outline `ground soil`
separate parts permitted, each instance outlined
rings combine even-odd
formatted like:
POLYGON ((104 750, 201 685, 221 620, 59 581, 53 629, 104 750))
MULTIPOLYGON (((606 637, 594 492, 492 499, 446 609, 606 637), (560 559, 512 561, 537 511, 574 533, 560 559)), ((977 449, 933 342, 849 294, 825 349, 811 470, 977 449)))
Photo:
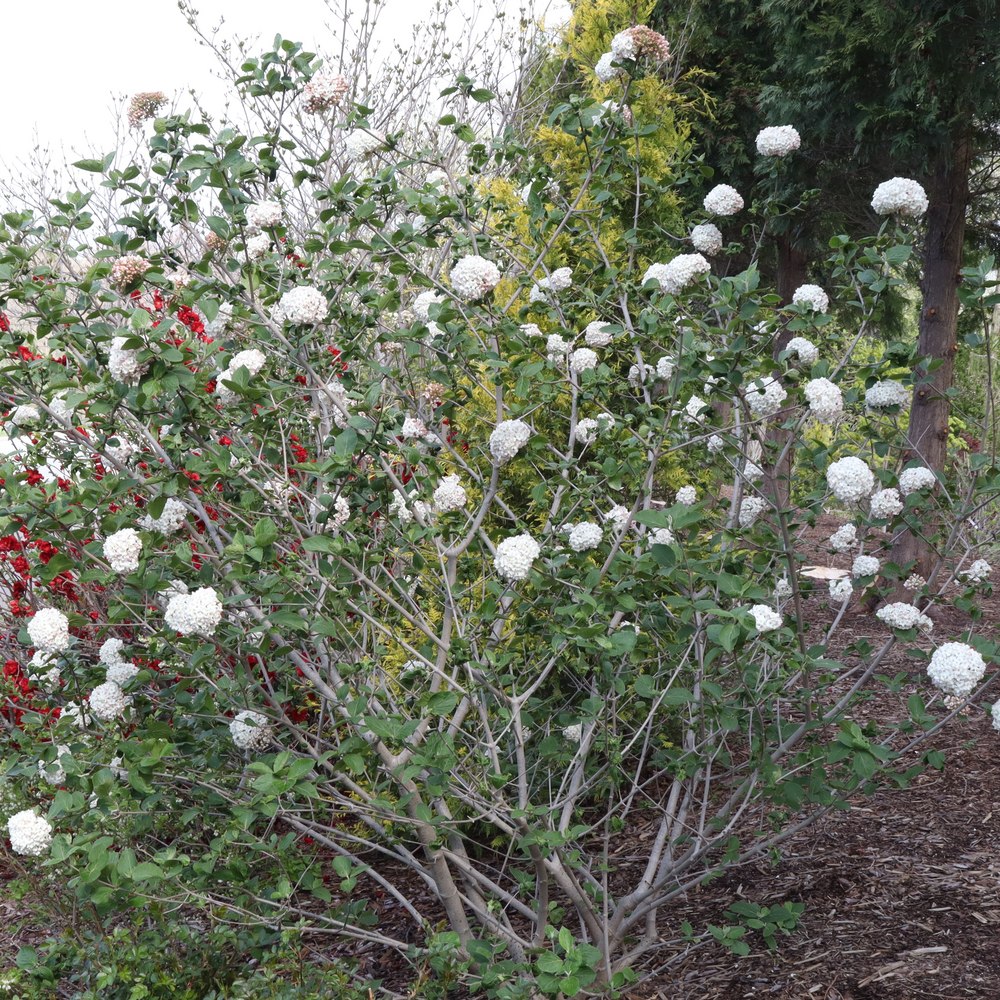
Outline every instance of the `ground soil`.
MULTIPOLYGON (((800 928, 779 940, 773 953, 755 936, 749 956, 738 958, 714 942, 693 947, 665 943, 646 966, 647 978, 623 994, 630 1000, 915 1000, 929 998, 1000 1000, 1000 738, 983 708, 974 706, 935 736, 930 746, 947 754, 943 770, 928 770, 907 788, 854 796, 850 811, 831 813, 782 847, 780 858, 734 868, 689 896, 661 921, 664 941, 676 939, 683 919, 697 928, 725 923, 724 911, 739 899, 764 904, 799 901, 806 906, 800 928)), ((907 717, 907 696, 926 688, 918 661, 906 655, 906 644, 897 644, 883 666, 884 677, 903 675, 893 689, 882 680, 872 680, 857 718, 887 724, 907 717)), ((413 970, 394 953, 346 941, 333 945, 326 939, 313 945, 317 961, 335 955, 356 961, 361 976, 380 980, 391 993, 406 992, 413 970)), ((10 965, 20 944, 41 942, 50 929, 34 924, 28 900, 4 899, 0 888, 0 967, 10 965)), ((857 662, 847 646, 863 636, 876 646, 890 633, 874 616, 870 602, 854 600, 827 655, 843 661, 849 671, 857 662)), ((825 540, 843 521, 826 514, 802 538, 815 564, 849 568, 850 556, 831 556, 825 540)), ((934 635, 910 644, 929 649, 949 638, 959 639, 972 622, 967 614, 947 605, 936 610, 934 635)), ((825 596, 825 580, 805 605, 806 616, 818 638, 837 612, 825 596)), ((381 926, 404 935, 412 925, 390 898, 379 900, 381 926)), ((991 636, 1000 622, 1000 597, 987 597, 977 632, 991 636)), ((642 831, 636 828, 622 838, 632 846, 619 862, 641 864, 642 831)), ((930 712, 943 718, 948 712, 939 702, 930 712)), ((427 896, 426 890, 414 884, 414 894, 427 896)), ((1000 572, 992 582, 1000 595, 1000 572)))

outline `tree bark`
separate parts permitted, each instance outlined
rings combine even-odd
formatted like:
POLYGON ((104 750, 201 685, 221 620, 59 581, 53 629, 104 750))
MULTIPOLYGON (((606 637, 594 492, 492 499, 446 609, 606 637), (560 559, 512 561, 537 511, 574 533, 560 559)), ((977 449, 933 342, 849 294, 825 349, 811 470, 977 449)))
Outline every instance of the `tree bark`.
MULTIPOLYGON (((942 473, 946 466, 950 403, 947 391, 952 386, 954 364, 957 348, 958 288, 962 264, 972 148, 967 136, 958 135, 949 149, 942 152, 936 162, 929 195, 926 242, 921 290, 923 294, 919 324, 918 354, 924 358, 941 361, 940 367, 930 372, 926 361, 917 367, 904 462, 915 459, 928 468, 942 473)), ((930 539, 936 527, 929 522, 919 537, 908 530, 900 531, 894 538, 892 560, 901 566, 915 562, 912 572, 927 578, 938 561, 930 539)))
MULTIPOLYGON (((780 425, 789 415, 789 409, 778 412, 768 424, 763 444, 764 495, 772 499, 778 510, 787 507, 790 497, 790 485, 794 456, 793 449, 789 449, 784 461, 777 465, 772 462, 784 449, 790 435, 789 431, 781 429, 780 425)), ((806 251, 795 246, 790 232, 785 232, 776 238, 778 256, 777 289, 782 305, 790 303, 796 289, 806 282, 808 255, 806 251)), ((783 326, 775 336, 772 346, 772 357, 776 362, 780 352, 786 349, 792 334, 783 326)))

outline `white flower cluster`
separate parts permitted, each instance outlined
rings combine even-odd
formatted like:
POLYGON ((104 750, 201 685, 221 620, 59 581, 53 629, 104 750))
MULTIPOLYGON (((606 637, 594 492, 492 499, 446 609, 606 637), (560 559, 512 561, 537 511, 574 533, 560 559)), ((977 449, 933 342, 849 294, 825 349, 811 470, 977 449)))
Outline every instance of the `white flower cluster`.
POLYGON ((880 563, 879 559, 873 556, 863 555, 859 555, 854 560, 852 567, 852 576, 856 578, 870 576, 874 576, 880 571, 880 563))
POLYGON ((847 457, 832 463, 827 469, 826 476, 828 485, 837 499, 845 503, 856 503, 871 493, 875 484, 875 476, 865 462, 856 457, 847 457))
POLYGON ((522 447, 526 445, 531 435, 531 427, 520 419, 506 419, 501 422, 490 435, 489 444, 490 452, 495 462, 502 464, 512 459, 522 447))
POLYGON ((29 662, 29 676, 32 681, 48 693, 53 693, 59 689, 61 678, 59 667, 51 662, 55 656, 37 649, 29 662))
POLYGON ((927 671, 929 678, 934 685, 946 694, 963 700, 969 697, 986 672, 986 664, 981 654, 967 644, 956 642, 948 642, 937 648, 932 655, 927 671))
POLYGON ((910 390, 901 383, 893 380, 883 380, 874 384, 866 390, 865 397, 866 409, 871 412, 886 409, 892 406, 898 406, 904 409, 910 405, 911 397, 910 390))
POLYGON ((583 735, 583 725, 578 723, 565 726, 562 730, 563 737, 569 742, 580 743, 583 735))
POLYGON ((70 745, 57 745, 56 759, 48 764, 42 760, 38 760, 37 764, 40 777, 51 785, 59 786, 65 781, 66 773, 61 761, 62 755, 70 755, 70 745))
POLYGON ((904 505, 899 493, 895 488, 888 488, 879 491, 872 495, 870 502, 870 512, 872 517, 878 519, 890 519, 903 511, 904 505))
POLYGON ((925 634, 933 630, 933 622, 929 617, 923 614, 913 605, 900 602, 896 602, 885 606, 876 611, 876 617, 892 628, 906 630, 916 628, 925 634))
POLYGON ((720 230, 714 224, 704 223, 693 227, 690 236, 690 240, 695 249, 701 253, 712 256, 720 252, 723 246, 723 236, 720 230))
POLYGON ((124 694, 121 687, 113 680, 108 680, 93 689, 89 697, 89 705, 92 712, 97 718, 106 721, 121 717, 133 701, 132 696, 124 694))
POLYGON ((129 338, 119 336, 113 338, 109 353, 108 370, 112 377, 117 381, 129 384, 135 384, 141 375, 145 373, 149 364, 145 362, 140 363, 138 359, 139 349, 122 349, 129 338))
POLYGON ((765 156, 782 157, 799 148, 801 141, 799 133, 792 125, 766 127, 761 130, 756 137, 756 145, 758 153, 765 156))
POLYGON ((576 440, 582 444, 587 445, 593 442, 596 438, 599 428, 598 421, 594 418, 584 418, 579 420, 576 426, 575 436, 576 440))
POLYGON ((782 616, 766 605, 755 605, 749 609, 755 620, 756 626, 756 630, 761 633, 772 631, 781 627, 782 623, 782 616))
POLYGON ((106 680, 122 686, 130 679, 139 673, 139 667, 133 663, 121 660, 114 663, 108 664, 106 671, 106 680))
POLYGON ((969 583, 978 584, 983 582, 989 579, 991 572, 991 566, 985 559, 978 559, 972 563, 970 567, 961 573, 969 583))
POLYGON ((280 204, 272 200, 265 200, 246 207, 245 212, 248 229, 251 234, 259 233, 262 229, 280 226, 283 212, 280 204))
POLYGON ((793 590, 790 582, 785 576, 776 581, 774 592, 775 600, 781 600, 792 596, 793 590))
POLYGON ((222 618, 223 606, 215 590, 210 587, 202 587, 192 593, 176 594, 170 598, 164 617, 166 625, 183 635, 198 633, 211 636, 222 618))
POLYGON ((598 361, 598 356, 595 351, 587 347, 583 347, 575 350, 569 355, 569 368, 571 372, 578 374, 588 370, 592 370, 596 368, 598 361))
POLYGON ((565 338, 558 334, 548 334, 546 342, 547 357, 549 361, 556 361, 560 360, 560 355, 564 355, 569 349, 571 345, 565 338))
POLYGON ((903 583, 903 589, 910 591, 920 591, 926 584, 925 578, 918 574, 914 573, 909 576, 903 583))
POLYGON ((443 303, 443 298, 433 291, 430 290, 419 293, 412 304, 412 311, 416 319, 425 324, 429 319, 429 310, 432 305, 437 305, 443 303))
POLYGON ((735 214, 744 207, 744 201, 736 189, 729 185, 719 183, 705 197, 703 201, 704 208, 709 214, 723 216, 730 216, 735 214))
POLYGON ((142 517, 141 526, 148 531, 156 531, 169 536, 178 531, 186 521, 187 509, 181 501, 173 497, 168 497, 158 518, 153 518, 147 513, 142 517))
POLYGON ((261 233, 247 239, 245 243, 246 254, 250 261, 256 262, 264 259, 270 251, 272 243, 271 238, 268 233, 261 233))
POLYGON ((341 527, 349 521, 350 513, 350 505, 348 499, 343 496, 338 496, 334 502, 333 507, 333 522, 336 527, 341 527))
POLYGON ((856 544, 857 540, 857 533, 856 526, 852 523, 846 523, 836 530, 830 537, 830 545, 836 552, 846 552, 856 544))
POLYGON ((595 73, 599 80, 604 83, 609 82, 615 78, 622 70, 613 64, 615 59, 613 53, 607 52, 602 55, 595 66, 595 73))
POLYGON ((38 423, 41 418, 41 414, 37 406, 33 404, 23 404, 17 406, 9 413, 8 418, 10 422, 20 427, 26 427, 38 423))
POLYGON ((68 721, 78 728, 85 728, 89 723, 90 719, 89 714, 82 705, 74 701, 69 701, 63 707, 59 722, 68 721))
POLYGON ((651 539, 653 544, 672 545, 675 541, 675 537, 670 528, 657 528, 652 532, 651 539))
POLYGON ((746 398, 751 414, 755 418, 761 418, 770 416, 778 411, 787 396, 787 392, 779 381, 769 375, 755 380, 746 391, 746 398))
POLYGON ((460 476, 455 473, 444 478, 434 491, 433 496, 434 504, 439 512, 444 513, 461 509, 466 505, 467 499, 466 492, 460 481, 460 476))
POLYGON ((643 284, 653 279, 657 281, 662 292, 674 295, 679 294, 683 288, 711 270, 711 264, 700 254, 682 254, 675 257, 667 264, 653 264, 646 271, 643 278, 643 284))
POLYGON ((590 347, 595 348, 601 348, 606 347, 612 342, 613 336, 610 331, 605 331, 603 327, 610 325, 602 321, 595 321, 588 324, 584 331, 584 336, 586 344, 590 347))
POLYGON ((657 361, 656 368, 656 377, 663 380, 669 380, 675 369, 675 364, 671 358, 664 356, 657 361))
POLYGON ((904 496, 916 491, 935 486, 938 480, 932 470, 925 467, 914 467, 902 471, 899 476, 899 490, 904 496))
POLYGON ((27 630, 33 646, 44 653, 56 653, 64 651, 70 646, 69 625, 67 616, 59 610, 52 608, 43 608, 36 612, 28 624, 27 630))
POLYGON ((768 505, 766 501, 757 497, 745 497, 741 503, 738 519, 740 527, 745 529, 751 527, 767 509, 768 505))
POLYGON ((787 344, 786 349, 796 354, 799 363, 812 366, 819 358, 819 350, 812 342, 805 338, 801 337, 794 337, 787 344))
POLYGON ((829 296, 820 286, 813 284, 805 284, 798 287, 793 294, 792 304, 804 305, 817 312, 825 313, 829 306, 829 296))
POLYGON ((568 267, 563 267, 555 270, 547 277, 541 278, 533 286, 529 295, 529 301, 533 303, 545 300, 547 292, 557 293, 565 290, 572 286, 572 269, 568 267))
POLYGON ((685 485, 677 490, 676 497, 676 502, 685 506, 692 506, 697 500, 697 491, 695 487, 691 485, 685 485))
POLYGON ((302 90, 303 108, 307 113, 317 115, 339 105, 348 91, 349 85, 341 74, 332 74, 327 73, 315 75, 302 90))
POLYGON ((248 751, 259 751, 265 749, 271 741, 271 727, 267 718, 261 714, 251 711, 240 711, 230 723, 229 727, 233 741, 239 748, 248 751))
POLYGON ((838 580, 831 580, 829 584, 829 591, 831 599, 838 600, 845 600, 851 597, 853 593, 853 584, 849 578, 843 578, 838 580))
POLYGON ((31 809, 26 809, 10 817, 7 822, 7 828, 12 850, 21 856, 42 856, 49 850, 53 836, 53 829, 50 823, 31 809))
POLYGON ((117 463, 123 467, 128 461, 128 460, 137 450, 134 444, 126 438, 120 434, 115 434, 113 437, 108 439, 103 446, 104 452, 117 463), (118 445, 113 445, 109 443, 112 439, 118 441, 118 445))
POLYGON ((497 545, 494 566, 499 575, 509 581, 519 581, 527 578, 534 560, 540 555, 541 547, 528 533, 506 538, 497 545))
POLYGON ((878 185, 874 193, 871 204, 875 212, 880 215, 896 214, 916 217, 923 214, 927 209, 929 202, 923 187, 915 180, 899 177, 895 177, 878 185))
POLYGON ((131 528, 124 528, 107 537, 104 543, 104 555, 114 572, 122 574, 133 573, 138 569, 140 556, 142 551, 142 540, 137 531, 131 528))
POLYGON ((618 530, 624 530, 628 525, 631 519, 631 510, 627 507, 620 504, 615 504, 604 517, 618 530))
POLYGON ((810 410, 817 420, 823 423, 833 423, 843 415, 843 398, 841 390, 837 385, 825 378, 817 378, 809 381, 804 387, 804 394, 810 406, 810 410))
POLYGON ((302 285, 293 288, 283 294, 275 311, 275 318, 279 321, 285 321, 297 325, 312 325, 321 323, 326 319, 329 307, 325 296, 317 289, 310 286, 302 285))
POLYGON ((425 437, 428 433, 427 428, 423 421, 413 415, 407 414, 404 418, 400 433, 401 437, 408 439, 425 437))
POLYGON ((717 454, 725 449, 725 442, 723 438, 716 434, 712 434, 707 443, 708 451, 712 454, 717 454))
POLYGON ((103 643, 98 652, 99 660, 102 664, 111 665, 115 665, 124 662, 121 652, 125 645, 124 640, 114 637, 110 637, 103 643))
POLYGON ((707 414, 701 413, 708 404, 701 398, 695 395, 692 395, 684 408, 685 419, 690 422, 703 423, 707 414))
POLYGON ((576 552, 581 552, 595 548, 601 543, 603 536, 602 528, 594 522, 581 522, 574 525, 568 536, 569 547, 576 552))
POLYGON ((361 129, 356 129, 347 134, 344 141, 346 155, 350 161, 360 161, 369 156, 383 145, 384 138, 378 134, 361 129))
POLYGON ((453 289, 465 301, 474 301, 483 298, 496 287, 501 278, 500 271, 495 263, 480 256, 470 255, 462 258, 451 269, 450 278, 453 289))

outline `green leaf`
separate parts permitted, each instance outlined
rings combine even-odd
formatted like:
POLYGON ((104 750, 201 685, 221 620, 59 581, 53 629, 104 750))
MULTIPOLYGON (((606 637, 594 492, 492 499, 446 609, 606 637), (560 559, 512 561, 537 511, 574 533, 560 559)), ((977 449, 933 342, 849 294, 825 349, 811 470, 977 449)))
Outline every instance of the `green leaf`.
POLYGON ((438 715, 446 715, 453 711, 459 702, 459 695, 451 690, 446 692, 439 692, 431 696, 428 701, 428 710, 431 714, 438 715))
POLYGON ((656 696, 657 692, 654 678, 648 675, 641 674, 636 677, 634 684, 634 688, 637 695, 642 698, 651 699, 656 696))
POLYGON ((479 103, 486 103, 493 99, 495 95, 491 91, 481 88, 476 90, 472 91, 471 95, 474 100, 479 103))
POLYGON ((83 159, 72 164, 75 168, 90 172, 102 173, 105 168, 103 160, 87 159, 83 159))
POLYGON ((254 538, 258 545, 265 546, 273 544, 278 539, 278 531, 273 521, 269 518, 265 517, 258 522, 254 529, 254 538))
POLYGON ((335 540, 327 536, 318 535, 308 538, 303 542, 302 546, 305 551, 323 553, 332 553, 336 551, 335 540))
POLYGON ((16 958, 16 963, 19 968, 25 970, 34 969, 38 964, 38 956, 36 950, 30 946, 24 946, 19 949, 16 958))
POLYGON ((131 876, 134 881, 157 879, 161 879, 165 877, 163 870, 156 864, 152 862, 145 862, 138 865, 132 870, 131 876))

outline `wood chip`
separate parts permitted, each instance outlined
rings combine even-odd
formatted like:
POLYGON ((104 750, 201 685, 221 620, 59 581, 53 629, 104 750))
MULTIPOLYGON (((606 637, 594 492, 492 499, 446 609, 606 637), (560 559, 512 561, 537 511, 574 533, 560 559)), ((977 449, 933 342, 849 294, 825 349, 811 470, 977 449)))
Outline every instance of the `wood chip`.
POLYGON ((881 980, 896 975, 895 970, 906 966, 905 962, 899 961, 881 967, 873 974, 858 983, 859 987, 864 987, 872 982, 881 980))
POLYGON ((947 946, 930 946, 897 953, 898 957, 914 957, 929 954, 938 954, 948 952, 947 946))

